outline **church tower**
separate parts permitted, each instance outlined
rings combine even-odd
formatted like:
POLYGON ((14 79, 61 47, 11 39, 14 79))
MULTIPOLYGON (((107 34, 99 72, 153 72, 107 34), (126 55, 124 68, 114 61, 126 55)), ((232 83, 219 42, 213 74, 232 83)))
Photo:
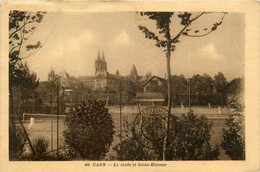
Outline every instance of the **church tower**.
POLYGON ((104 53, 103 51, 102 54, 102 60, 100 57, 100 53, 98 50, 98 56, 95 62, 95 75, 99 72, 107 72, 107 64, 105 60, 104 53))
POLYGON ((134 64, 133 64, 132 68, 130 72, 130 75, 129 75, 133 82, 134 80, 136 82, 138 79, 138 75, 137 70, 134 64))

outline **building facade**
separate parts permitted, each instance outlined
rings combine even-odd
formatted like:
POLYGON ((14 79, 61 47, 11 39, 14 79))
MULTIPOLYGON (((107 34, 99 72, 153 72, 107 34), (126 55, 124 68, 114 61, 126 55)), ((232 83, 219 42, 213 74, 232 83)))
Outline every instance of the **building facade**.
POLYGON ((81 100, 97 100, 105 102, 107 101, 111 104, 119 104, 120 95, 120 91, 121 93, 122 103, 125 104, 129 103, 131 98, 132 100, 137 92, 143 91, 143 85, 147 80, 147 76, 139 76, 136 68, 134 64, 131 70, 130 69, 130 74, 126 76, 121 76, 118 70, 115 75, 108 72, 107 64, 104 53, 102 51, 102 57, 99 51, 97 57, 95 61, 95 75, 89 76, 84 76, 74 77, 65 72, 61 75, 62 79, 63 87, 67 89, 73 90, 74 94, 80 95, 82 97, 73 99, 78 101, 81 100))

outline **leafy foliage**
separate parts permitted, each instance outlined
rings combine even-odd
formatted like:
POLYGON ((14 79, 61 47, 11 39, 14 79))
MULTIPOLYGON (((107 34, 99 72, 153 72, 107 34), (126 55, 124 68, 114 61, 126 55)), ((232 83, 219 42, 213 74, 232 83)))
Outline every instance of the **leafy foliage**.
POLYGON ((239 94, 243 91, 244 85, 244 79, 242 78, 236 78, 234 79, 228 83, 227 88, 228 94, 231 95, 239 94))
POLYGON ((122 141, 122 145, 120 143, 116 145, 113 149, 115 150, 117 154, 118 160, 132 161, 139 160, 156 160, 156 154, 153 153, 154 151, 144 147, 132 137, 128 137, 122 141), (120 157, 121 152, 120 147, 122 146, 122 157, 120 157))
MULTIPOLYGON (((9 16, 9 77, 10 85, 9 83, 10 88, 14 88, 12 87, 21 81, 25 81, 22 79, 27 79, 28 73, 28 67, 26 63, 24 65, 21 61, 24 57, 21 56, 21 51, 23 46, 25 45, 27 46, 27 50, 40 48, 41 47, 40 42, 39 40, 36 45, 26 45, 26 44, 26 42, 30 37, 36 28, 34 23, 40 23, 42 20, 45 13, 46 12, 36 12, 18 11, 14 10, 16 11, 10 11, 9 16)), ((33 75, 29 76, 28 80, 32 80, 37 75, 33 75)))
POLYGON ((237 94, 233 95, 229 95, 228 98, 227 103, 229 107, 235 109, 235 111, 240 111, 241 113, 244 109, 243 97, 241 95, 237 94))
MULTIPOLYGON (((168 95, 167 93, 168 98, 167 103, 168 101, 168 109, 169 113, 167 119, 169 121, 169 117, 170 115, 172 103, 171 82, 171 72, 170 63, 171 55, 171 51, 174 51, 176 47, 176 44, 180 42, 180 40, 179 40, 181 36, 191 36, 200 37, 208 35, 208 34, 217 29, 218 26, 221 25, 223 20, 226 13, 224 13, 223 17, 222 17, 220 22, 215 23, 210 31, 206 33, 202 34, 198 34, 200 30, 195 30, 195 35, 189 35, 188 33, 188 29, 191 30, 190 28, 191 24, 202 16, 209 13, 204 12, 200 13, 194 13, 194 15, 191 13, 185 12, 181 12, 176 15, 181 19, 180 25, 183 25, 182 29, 173 36, 172 35, 171 30, 170 23, 172 22, 174 14, 173 12, 141 12, 141 16, 146 15, 150 20, 154 20, 156 23, 156 27, 159 32, 159 33, 163 38, 161 39, 153 32, 146 27, 144 26, 139 26, 139 29, 145 34, 145 38, 151 39, 156 41, 155 46, 160 47, 158 48, 163 47, 165 52, 166 52, 167 66, 167 72, 168 80, 167 78, 168 95)), ((166 151, 167 147, 166 145, 168 138, 168 133, 167 133, 166 133, 164 141, 163 158, 165 160, 166 151)), ((166 129, 167 132, 169 127, 169 122, 168 122, 167 121, 166 129)))
POLYGON ((66 129, 63 133, 65 144, 65 150, 68 156, 75 158, 83 159, 96 160, 101 160, 109 150, 111 144, 113 140, 114 128, 112 117, 100 102, 88 102, 87 104, 83 103, 73 111, 67 115, 65 121, 66 129))
MULTIPOLYGON (((42 21, 43 17, 46 12, 41 12, 39 11, 37 12, 19 11, 13 10, 15 11, 10 11, 9 16, 9 62, 11 68, 12 66, 13 70, 15 70, 15 66, 18 61, 23 59, 25 57, 21 57, 21 51, 22 47, 34 32, 36 30, 35 23, 39 23, 42 21)), ((36 45, 26 45, 28 51, 32 49, 36 49, 41 47, 41 43, 39 40, 36 45)))
POLYGON ((218 74, 214 76, 214 82, 215 90, 216 92, 222 94, 220 93, 225 93, 227 88, 227 80, 224 75, 223 73, 219 72, 218 73, 218 74))
POLYGON ((173 51, 175 50, 176 44, 180 42, 179 38, 182 36, 199 37, 205 36, 214 31, 221 25, 226 14, 227 13, 223 13, 223 15, 219 22, 217 22, 213 24, 211 29, 205 28, 201 31, 197 29, 197 30, 192 31, 194 29, 190 28, 191 24, 202 16, 210 13, 205 12, 197 13, 182 12, 176 13, 177 17, 181 19, 180 23, 183 27, 179 32, 174 35, 176 36, 170 36, 173 34, 169 31, 171 30, 170 25, 171 21, 176 19, 173 18, 175 13, 171 12, 141 12, 141 16, 146 16, 150 19, 156 21, 156 27, 158 30, 160 35, 161 33, 165 39, 160 39, 158 35, 157 35, 146 27, 144 26, 138 26, 139 29, 145 34, 145 38, 146 38, 157 41, 156 42, 155 46, 160 47, 169 49, 165 52, 169 53, 168 50, 173 51), (196 33, 194 34, 196 35, 189 34, 192 32, 196 33), (207 31, 206 33, 204 32, 207 31))
POLYGON ((242 139, 241 126, 241 121, 236 121, 235 118, 241 116, 238 112, 237 114, 231 114, 229 117, 226 121, 226 126, 229 128, 225 129, 224 127, 223 132, 223 139, 221 145, 224 150, 225 150, 227 155, 229 155, 232 160, 245 160, 245 143, 243 137, 242 139))
POLYGON ((18 159, 15 160, 28 161, 51 161, 64 160, 68 160, 68 158, 63 153, 55 154, 52 152, 47 152, 48 146, 49 145, 48 141, 44 138, 39 137, 34 140, 32 145, 34 150, 35 154, 32 153, 32 151, 27 153, 24 152, 18 159))
POLYGON ((128 97, 128 104, 132 103, 130 101, 135 98, 136 94, 136 85, 132 82, 134 81, 130 80, 128 81, 127 82, 126 90, 128 97))
POLYGON ((37 77, 36 73, 32 72, 29 68, 29 67, 25 61, 25 63, 19 62, 18 64, 17 62, 17 67, 15 71, 14 70, 11 78, 10 76, 10 84, 9 82, 10 87, 14 88, 15 87, 19 87, 25 90, 32 90, 38 87, 39 83, 39 79, 37 77))
POLYGON ((33 148, 35 152, 34 159, 37 160, 44 160, 47 156, 46 152, 48 147, 48 143, 45 139, 41 138, 36 138, 38 139, 35 139, 33 144, 33 148))
POLYGON ((32 101, 36 100, 38 96, 39 95, 34 93, 36 89, 39 85, 39 80, 37 77, 36 73, 32 72, 26 62, 24 63, 22 63, 22 61, 17 64, 17 68, 12 76, 9 77, 10 83, 9 82, 10 91, 12 94, 12 104, 10 99, 10 104, 12 108, 13 113, 18 115, 19 117, 24 112, 28 112, 28 110, 32 110, 32 101), (26 104, 29 108, 25 108, 26 104), (20 107, 17 106, 18 105, 19 103, 20 107), (15 105, 17 105, 16 106, 12 106, 15 105))
POLYGON ((205 116, 198 116, 193 113, 193 112, 189 112, 185 115, 183 114, 179 119, 177 123, 177 136, 176 134, 175 139, 173 142, 170 147, 170 155, 171 159, 178 160, 216 160, 219 155, 219 147, 217 146, 214 148, 211 147, 210 142, 211 136, 210 132, 212 127, 212 123, 209 122, 205 116))
POLYGON ((187 12, 182 13, 178 14, 178 17, 181 18, 181 25, 187 25, 189 21, 192 14, 187 12))
MULTIPOLYGON (((14 141, 11 136, 8 137, 10 137, 9 144, 9 154, 10 160, 16 160, 20 158, 23 154, 25 150, 26 141, 26 137, 24 132, 23 131, 20 127, 17 127, 16 130, 16 136, 17 142, 16 140, 17 146, 18 147, 14 147, 14 141)), ((9 126, 9 135, 10 135, 14 132, 11 131, 12 129, 13 128, 9 126)))
POLYGON ((244 106, 243 97, 242 95, 243 91, 238 86, 238 90, 234 90, 234 94, 230 94, 228 98, 228 106, 233 109, 233 113, 229 115, 229 118, 227 119, 225 124, 228 127, 223 129, 223 137, 221 145, 224 150, 225 150, 227 155, 229 155, 232 160, 245 160, 245 152, 244 129, 244 125, 243 121, 245 120, 243 115, 244 113, 244 106))
MULTIPOLYGON (((219 153, 219 146, 212 147, 210 143, 211 135, 210 130, 211 132, 212 125, 205 116, 197 116, 192 112, 188 112, 190 113, 184 114, 180 117, 175 117, 176 119, 170 121, 175 122, 170 125, 172 126, 176 125, 178 128, 170 127, 178 132, 172 131, 168 133, 172 133, 171 134, 168 145, 168 150, 166 156, 166 160, 214 160, 218 159, 219 153)), ((120 157, 120 146, 122 146, 122 160, 162 160, 163 158, 162 153, 163 145, 161 144, 154 145, 156 149, 150 149, 143 146, 138 142, 131 136, 130 136, 123 140, 122 145, 119 144, 115 146, 114 150, 116 150, 118 156, 120 157)), ((152 124, 150 127, 154 127, 152 124)))
MULTIPOLYGON (((9 94, 10 107, 9 118, 10 116, 9 124, 13 130, 10 130, 10 144, 13 144, 14 150, 18 151, 18 145, 19 139, 16 138, 17 134, 16 127, 14 121, 14 113, 13 109, 14 105, 14 94, 13 89, 17 86, 19 86, 19 91, 21 91, 20 88, 29 89, 33 89, 38 86, 38 81, 35 73, 31 73, 26 63, 24 64, 21 60, 25 58, 21 56, 23 47, 26 43, 35 30, 36 28, 34 24, 41 22, 45 13, 46 12, 35 12, 21 11, 13 10, 15 11, 10 11, 9 16, 9 94)), ((41 48, 40 42, 39 42, 36 48, 41 48)))

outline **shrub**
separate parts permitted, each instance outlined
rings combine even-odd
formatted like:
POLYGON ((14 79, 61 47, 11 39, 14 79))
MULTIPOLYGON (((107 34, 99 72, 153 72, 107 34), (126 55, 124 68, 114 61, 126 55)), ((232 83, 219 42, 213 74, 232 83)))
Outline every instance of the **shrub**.
MULTIPOLYGON (((174 120, 171 120, 171 126, 177 126, 170 129, 176 131, 170 131, 170 142, 168 143, 166 159, 169 160, 216 160, 219 155, 219 146, 212 147, 210 143, 211 136, 210 132, 212 127, 212 125, 205 116, 198 116, 193 113, 194 112, 190 112, 185 115, 184 114, 180 117, 175 117, 174 120)), ((139 143, 131 136, 125 139, 122 143, 122 160, 162 160, 162 143, 158 143, 157 145, 153 145, 155 149, 150 149, 143 146, 139 143)), ((118 157, 120 154, 120 143, 115 146, 114 150, 116 150, 118 157)), ((149 126, 153 127, 152 125, 149 126)))
POLYGON ((227 155, 229 155, 232 160, 245 160, 245 144, 244 140, 241 135, 241 121, 235 121, 235 118, 241 115, 238 113, 236 114, 231 114, 227 120, 226 119, 226 123, 227 129, 224 128, 223 131, 223 139, 221 145, 221 147, 225 150, 227 155))
POLYGON ((211 135, 210 133, 213 123, 208 121, 208 119, 204 116, 198 116, 193 113, 194 112, 189 112, 185 115, 183 114, 177 121, 177 130, 176 135, 174 140, 170 145, 169 158, 175 160, 214 160, 218 159, 219 154, 219 146, 215 146, 213 149, 210 143, 211 135))
POLYGON ((242 128, 244 119, 243 113, 244 109, 244 104, 243 100, 244 100, 243 96, 239 94, 233 94, 235 95, 230 95, 228 99, 228 106, 233 109, 233 111, 231 115, 230 113, 228 120, 227 118, 225 125, 226 123, 227 128, 224 128, 223 131, 221 147, 225 150, 227 155, 233 160, 245 160, 245 148, 244 133, 244 129, 242 128))
MULTIPOLYGON (((147 148, 140 144, 137 140, 133 138, 131 132, 133 130, 123 130, 122 135, 123 137, 122 144, 120 144, 120 142, 113 147, 113 150, 116 151, 117 157, 116 157, 112 159, 121 160, 129 160, 133 161, 138 160, 157 160, 161 159, 159 158, 157 153, 156 150, 151 149, 147 148), (122 157, 121 154, 121 147, 122 145, 122 157)), ((117 135, 119 141, 119 139, 120 135, 121 134, 117 135)))
POLYGON ((120 143, 116 145, 113 149, 115 150, 117 154, 118 160, 128 160, 132 161, 137 160, 151 160, 151 157, 147 151, 146 148, 139 144, 134 138, 130 137, 128 138, 127 138, 122 141, 122 145, 120 143), (120 147, 122 146, 122 158, 121 156, 120 147))
POLYGON ((34 158, 36 159, 34 160, 42 160, 46 159, 47 154, 46 153, 48 146, 48 141, 44 140, 46 139, 40 138, 36 138, 38 139, 35 139, 32 145, 35 152, 34 158))
POLYGON ((108 111, 100 102, 93 102, 83 103, 73 111, 72 111, 66 116, 65 121, 66 129, 63 133, 65 144, 65 151, 68 156, 75 159, 76 158, 82 159, 99 160, 105 157, 106 153, 108 152, 113 140, 114 128, 112 117, 108 112, 108 111))
POLYGON ((18 160, 23 154, 25 150, 26 138, 24 131, 19 127, 16 127, 16 137, 14 137, 13 136, 12 134, 15 132, 13 132, 11 127, 9 127, 9 152, 10 160, 18 160), (14 138, 17 140, 16 141, 17 146, 15 148, 14 145, 15 145, 14 142, 15 142, 14 138))

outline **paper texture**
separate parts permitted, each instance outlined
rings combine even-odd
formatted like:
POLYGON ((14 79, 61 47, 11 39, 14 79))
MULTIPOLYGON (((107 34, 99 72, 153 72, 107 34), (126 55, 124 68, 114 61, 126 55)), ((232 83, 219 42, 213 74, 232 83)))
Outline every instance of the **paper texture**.
MULTIPOLYGON (((259 2, 234 2, 230 1, 222 2, 167 2, 157 2, 153 1, 139 2, 123 2, 2 2, 1 8, 1 88, 0 92, 1 96, 0 108, 1 112, 0 129, 0 136, 1 140, 0 145, 1 150, 0 163, 0 171, 96 171, 141 171, 145 170, 152 171, 259 171, 260 167, 259 161, 260 157, 260 121, 259 117, 260 105, 260 53, 259 55, 260 40, 259 29, 260 27, 259 2), (157 54, 153 53, 153 49, 143 60, 128 52, 130 59, 124 58, 120 59, 119 55, 123 55, 129 49, 134 48, 129 46, 131 40, 139 40, 141 44, 146 45, 147 41, 157 50, 158 48, 154 46, 154 42, 145 39, 143 33, 142 37, 132 32, 137 37, 129 37, 129 32, 131 32, 132 24, 140 20, 138 15, 134 18, 128 17, 137 12, 145 11, 176 12, 182 11, 195 12, 228 12, 232 16, 239 16, 242 22, 244 18, 244 25, 239 26, 244 28, 244 35, 242 43, 238 43, 232 40, 234 38, 229 35, 224 36, 226 31, 222 31, 224 41, 223 48, 236 43, 239 48, 239 52, 245 52, 242 56, 228 64, 221 66, 206 63, 202 57, 201 61, 194 59, 194 66, 187 69, 188 71, 185 76, 191 77, 201 69, 202 74, 208 72, 204 72, 203 67, 214 74, 214 70, 218 68, 233 72, 230 79, 240 76, 245 76, 245 122, 246 160, 242 161, 223 160, 209 161, 144 161, 140 162, 136 161, 56 161, 53 162, 49 161, 34 162, 30 161, 9 161, 8 144, 8 123, 9 87, 8 89, 9 77, 8 71, 9 33, 8 27, 9 13, 10 10, 31 11, 46 11, 49 15, 47 20, 54 25, 45 25, 41 33, 31 38, 37 41, 37 38, 44 36, 49 39, 42 39, 44 41, 48 40, 54 41, 56 45, 50 44, 44 51, 40 50, 38 54, 38 59, 28 60, 28 64, 33 64, 34 68, 38 68, 37 75, 47 81, 47 73, 53 67, 49 64, 57 64, 57 70, 61 71, 67 69, 75 75, 85 75, 92 76, 95 72, 94 64, 98 51, 104 52, 109 68, 109 72, 116 73, 116 68, 124 75, 128 74, 134 62, 141 63, 136 65, 140 75, 145 75, 146 67, 151 66, 153 75, 159 75, 164 79, 166 71, 162 71, 166 63, 166 59, 160 60, 156 59, 149 61, 149 57, 164 55, 165 53, 157 54), (105 33, 99 25, 85 24, 86 30, 80 29, 79 24, 83 18, 85 13, 92 13, 86 15, 90 23, 94 23, 98 20, 102 21, 99 17, 108 18, 105 13, 111 13, 107 16, 115 16, 116 21, 110 18, 107 25, 113 25, 127 30, 128 32, 120 32, 118 38, 111 41, 113 33, 105 33), (164 166, 138 166, 122 167, 120 165, 124 163, 136 164, 141 163, 154 163, 167 164, 164 166), (86 52, 94 55, 93 59, 84 59, 84 56, 80 56, 78 52, 84 51, 84 46, 93 47, 86 52), (60 35, 71 35, 69 40, 61 46, 58 41, 64 39, 57 34, 64 33, 60 35), (95 37, 89 30, 96 28, 99 38, 95 37), (62 30, 61 25, 67 22, 70 22, 67 29, 62 30), (118 49, 117 54, 110 53, 109 48, 118 49), (94 166, 95 163, 106 163, 105 167, 99 166, 94 166), (83 60, 86 67, 86 72, 82 72, 83 60), (100 38, 106 40, 102 44, 96 40, 100 38), (52 32, 56 32, 58 37, 53 37, 52 32), (114 59, 107 59, 107 56, 112 56, 114 59), (91 166, 85 166, 88 162, 91 166), (77 54, 79 58, 74 59, 77 54), (196 62, 197 70, 194 68, 196 62), (120 25, 121 21, 125 26, 120 25), (63 60, 65 65, 61 65, 63 60), (130 20, 126 23, 124 20, 130 20), (141 64, 150 64, 145 66, 141 64), (113 166, 118 163, 119 166, 113 166), (66 50, 68 47, 71 51, 66 50), (229 66, 232 70, 225 66, 229 66)), ((216 53, 214 45, 208 44, 208 46, 201 49, 200 53, 206 53, 211 54, 213 59, 222 59, 222 54, 229 53, 226 47, 222 52, 216 53)), ((173 69, 178 75, 182 72, 180 68, 186 68, 185 62, 178 61, 174 61, 174 52, 172 53, 173 69)), ((136 49, 136 54, 142 56, 143 51, 136 49)), ((238 34, 239 28, 233 29, 234 35, 238 34)), ((150 47, 149 45, 141 50, 148 51, 150 47)), ((191 41, 187 46, 192 46, 195 42, 191 41)), ((233 19, 229 22, 236 22, 233 19)), ((189 42, 189 38, 184 41, 189 42)), ((115 34, 118 28, 115 28, 115 34)), ((108 26, 109 29, 114 27, 108 26)), ((215 40, 212 39, 213 44, 215 40)))

